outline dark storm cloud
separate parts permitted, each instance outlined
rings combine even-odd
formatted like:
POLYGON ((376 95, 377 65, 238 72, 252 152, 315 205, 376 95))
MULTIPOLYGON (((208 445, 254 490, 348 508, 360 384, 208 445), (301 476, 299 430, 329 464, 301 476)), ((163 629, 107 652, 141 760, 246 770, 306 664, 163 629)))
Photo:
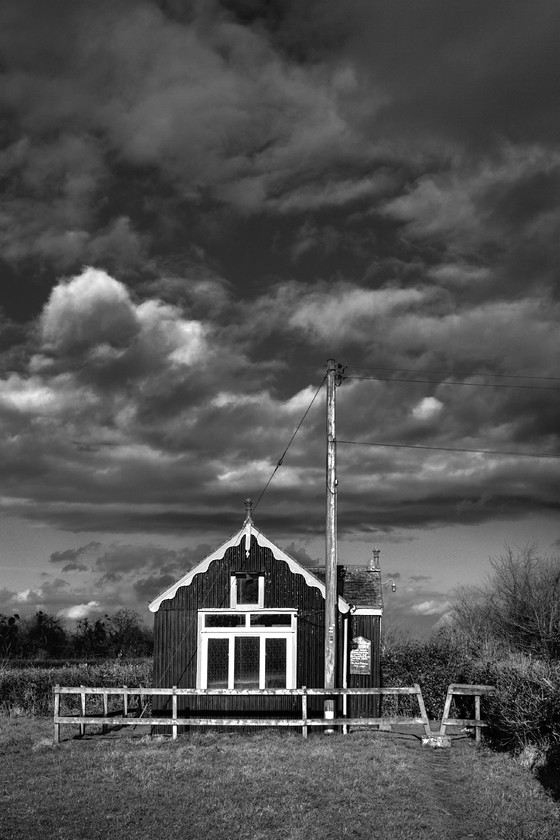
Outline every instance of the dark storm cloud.
POLYGON ((143 602, 149 602, 166 589, 177 581, 177 577, 169 574, 157 574, 146 578, 142 578, 136 581, 133 585, 134 590, 139 599, 143 602))
POLYGON ((92 542, 78 548, 52 553, 50 562, 60 563, 71 558, 92 557, 92 568, 76 562, 68 564, 64 569, 73 573, 72 584, 62 578, 46 579, 40 586, 18 591, 6 588, 0 589, 0 612, 12 612, 19 609, 27 613, 40 609, 71 620, 101 613, 108 610, 113 611, 121 607, 145 609, 147 602, 182 575, 198 561, 209 554, 212 549, 208 544, 200 544, 195 547, 173 550, 154 544, 137 544, 119 543, 105 544, 92 542))
MULTIPOLYGON (((44 300, 57 272, 76 272, 85 261, 106 268, 133 283, 158 278, 164 265, 220 264, 233 279, 242 279, 227 258, 227 232, 252 251, 241 285, 263 281, 258 252, 266 252, 270 279, 286 267, 274 242, 285 239, 281 251, 298 255, 326 250, 329 259, 321 271, 349 270, 371 277, 372 254, 402 248, 389 225, 370 215, 376 207, 409 186, 412 193, 460 165, 468 178, 472 141, 498 165, 507 143, 548 147, 557 114, 555 90, 558 11, 554 4, 512 2, 505 17, 502 3, 357 2, 349 9, 333 2, 276 3, 228 2, 181 3, 125 2, 82 4, 13 1, 3 4, 4 95, 6 138, 1 164, 6 180, 4 225, 0 246, 7 272, 16 270, 15 283, 27 285, 30 266, 35 276, 28 300, 44 300), (277 219, 263 237, 236 222, 263 210, 277 219)), ((537 184, 543 172, 514 175, 537 184)), ((407 209, 397 204, 392 218, 402 218, 407 209)), ((306 263, 303 276, 317 272, 306 263)))
POLYGON ((304 546, 297 545, 293 542, 283 548, 286 552, 286 553, 295 559, 304 566, 309 566, 311 567, 320 565, 322 561, 318 558, 313 558, 307 551, 304 546))
POLYGON ((211 551, 210 547, 205 544, 192 549, 186 549, 179 551, 162 548, 161 546, 145 545, 115 544, 97 558, 96 565, 99 570, 112 574, 138 572, 150 569, 157 569, 167 574, 171 570, 177 572, 183 569, 186 571, 197 559, 201 559, 211 551))
MULTIPOLYGON (((157 534, 233 533, 242 523, 244 497, 258 498, 322 380, 326 357, 335 356, 355 375, 387 368, 438 372, 433 383, 346 381, 339 391, 339 438, 355 441, 558 454, 558 391, 487 388, 488 384, 555 384, 512 376, 555 377, 560 365, 558 285, 560 168, 556 87, 559 8, 554 3, 496 2, 316 2, 285 3, 119 0, 84 4, 11 0, 0 11, 3 209, 0 218, 0 266, 7 317, 2 321, 0 400, 3 506, 10 513, 74 531, 157 534)), ((559 501, 553 461, 340 446, 340 534, 378 533, 398 543, 411 527, 483 522, 557 509, 559 501)), ((298 541, 323 531, 324 453, 324 391, 318 398, 256 512, 257 524, 292 541, 293 556, 310 559, 298 541)), ((151 593, 193 558, 162 549, 113 546, 97 556, 97 572, 151 593)), ((53 554, 51 560, 81 575, 85 549, 53 554)))
MULTIPOLYGON (((66 549, 68 550, 54 552, 50 555, 49 562, 56 564, 77 564, 77 561, 82 559, 86 556, 94 554, 101 546, 101 544, 97 542, 91 542, 76 549, 66 549)), ((76 569, 80 566, 76 565, 76 569)))
POLYGON ((63 573, 88 571, 88 567, 83 564, 77 563, 68 563, 62 568, 61 572, 63 573))
MULTIPOLYGON (((239 526, 231 498, 255 494, 264 486, 287 441, 310 402, 321 379, 285 400, 265 388, 260 361, 244 362, 235 341, 222 331, 222 347, 212 347, 211 325, 187 318, 179 309, 150 300, 134 305, 124 286, 103 273, 90 270, 55 289, 41 319, 43 352, 35 354, 28 377, 12 376, 3 382, 1 394, 6 429, 13 428, 4 445, 4 487, 14 495, 4 503, 11 512, 77 530, 186 531, 239 526), (234 389, 224 373, 236 358, 243 390, 234 389)), ((448 311, 447 297, 441 305, 431 289, 369 291, 347 285, 304 290, 288 286, 261 300, 245 316, 254 334, 275 324, 277 335, 305 333, 309 343, 329 332, 350 350, 357 341, 367 356, 369 335, 395 359, 406 359, 407 345, 444 348, 453 336, 458 357, 477 335, 487 358, 493 341, 505 350, 509 334, 517 330, 534 339, 514 349, 521 367, 529 367, 537 348, 552 367, 558 347, 554 309, 531 302, 468 309, 460 317, 448 311)), ((340 509, 342 533, 368 531, 372 505, 378 530, 457 522, 479 522, 525 510, 554 510, 558 503, 552 461, 518 460, 446 453, 423 456, 410 450, 345 448, 340 444, 340 482, 345 491, 340 509)), ((557 391, 484 388, 484 377, 464 386, 347 381, 339 392, 340 440, 505 450, 555 451, 557 391)), ((320 496, 323 467, 323 392, 269 492, 258 517, 275 529, 314 535, 323 527, 320 501, 302 522, 295 511, 320 496)), ((233 335, 244 332, 240 323, 233 335)))

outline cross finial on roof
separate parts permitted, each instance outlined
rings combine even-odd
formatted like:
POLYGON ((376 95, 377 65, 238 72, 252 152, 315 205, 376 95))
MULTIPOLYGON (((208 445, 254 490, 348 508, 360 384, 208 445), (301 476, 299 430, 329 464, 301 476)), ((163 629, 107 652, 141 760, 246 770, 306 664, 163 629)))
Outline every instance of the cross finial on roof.
POLYGON ((250 552, 251 539, 252 523, 251 513, 253 504, 251 498, 246 498, 245 503, 246 516, 244 524, 245 528, 245 554, 248 559, 250 552))

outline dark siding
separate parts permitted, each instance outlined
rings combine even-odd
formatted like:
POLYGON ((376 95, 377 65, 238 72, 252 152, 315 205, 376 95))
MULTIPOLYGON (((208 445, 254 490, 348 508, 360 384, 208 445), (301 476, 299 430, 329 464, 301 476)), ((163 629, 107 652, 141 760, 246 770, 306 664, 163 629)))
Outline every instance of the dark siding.
MULTIPOLYGON (((348 687, 361 688, 380 686, 380 616, 351 615, 348 640, 350 646, 354 637, 361 636, 372 641, 372 666, 370 675, 362 674, 348 674, 348 687)), ((349 706, 349 710, 352 716, 359 717, 378 717, 380 713, 380 703, 379 698, 359 697, 352 697, 349 706)))
MULTIPOLYGON (((324 681, 324 598, 316 587, 309 586, 302 575, 292 573, 284 561, 276 560, 271 550, 260 546, 253 537, 249 557, 245 557, 245 541, 227 550, 223 558, 213 561, 206 572, 196 575, 190 586, 179 588, 174 598, 163 601, 154 617, 154 687, 196 687, 198 630, 198 610, 229 607, 230 575, 238 571, 261 572, 265 578, 264 608, 290 608, 298 610, 296 682, 298 686, 321 687, 324 681)), ((259 698, 203 698, 179 698, 179 707, 184 714, 194 710, 235 715, 235 710, 264 712, 266 702, 266 709, 299 714, 300 704, 299 698, 268 698, 265 702, 259 698)), ((154 697, 154 711, 170 710, 171 699, 154 697)), ((339 662, 342 662, 343 642, 343 618, 339 619, 339 662)), ((323 709, 319 697, 314 703, 314 709, 323 709)))

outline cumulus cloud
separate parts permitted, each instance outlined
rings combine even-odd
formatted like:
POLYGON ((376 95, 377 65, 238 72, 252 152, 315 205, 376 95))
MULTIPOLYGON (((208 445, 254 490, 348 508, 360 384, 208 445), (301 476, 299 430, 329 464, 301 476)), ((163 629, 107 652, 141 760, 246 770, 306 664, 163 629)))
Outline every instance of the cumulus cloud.
POLYGON ((104 272, 89 267, 80 275, 67 283, 57 285, 53 290, 42 316, 42 338, 46 349, 56 352, 65 353, 79 352, 86 347, 105 345, 117 349, 128 345, 140 329, 129 294, 124 286, 104 272))
POLYGON ((414 614, 421 615, 440 615, 444 613, 448 610, 450 605, 448 601, 428 600, 412 605, 411 610, 414 614))
POLYGON ((99 601, 92 600, 87 603, 78 604, 58 611, 58 617, 73 620, 83 619, 102 612, 102 608, 99 601))
POLYGON ((412 410, 412 415, 415 419, 422 420, 428 420, 433 418, 439 414, 443 407, 443 403, 438 399, 434 397, 424 397, 412 410))
MULTIPOLYGON (((61 0, 54 15, 40 0, 5 0, 0 11, 3 82, 0 101, 7 116, 0 165, 4 188, 0 227, 0 410, 3 510, 28 522, 87 533, 91 548, 53 552, 50 560, 74 583, 58 589, 8 584, 8 593, 27 592, 24 602, 77 610, 95 599, 85 580, 93 573, 108 606, 155 593, 193 560, 192 545, 239 528, 245 496, 260 494, 295 431, 299 430, 258 507, 259 524, 280 535, 307 561, 302 543, 324 529, 324 390, 313 400, 331 356, 349 367, 337 397, 340 452, 340 538, 375 533, 404 546, 411 530, 553 513, 559 507, 553 460, 407 449, 414 446, 558 453, 558 402, 555 380, 560 361, 557 282, 560 180, 556 67, 558 10, 553 3, 512 1, 505 21, 502 3, 486 2, 483 10, 464 3, 354 2, 350 8, 325 0, 294 4, 121 0, 94 6, 61 0), (190 535, 191 548, 165 547, 170 536, 190 535), (132 546, 129 534, 142 535, 144 549, 132 546)), ((427 593, 413 603, 427 615, 442 593, 427 593)))
MULTIPOLYGON (((560 349, 554 329, 556 309, 531 300, 475 305, 457 313, 448 312, 448 302, 424 288, 363 290, 350 284, 304 288, 289 284, 262 294, 251 309, 235 306, 236 325, 230 329, 190 318, 186 309, 151 298, 136 302, 125 285, 101 270, 87 269, 80 275, 55 287, 40 319, 41 352, 31 357, 29 372, 10 376, 0 384, 0 404, 9 434, 4 443, 6 505, 12 512, 76 530, 188 530, 224 518, 224 528, 237 525, 230 506, 232 494, 255 496, 265 486, 293 431, 313 401, 313 407, 268 493, 279 501, 266 514, 279 527, 322 480, 324 391, 316 393, 323 373, 317 368, 314 383, 277 392, 263 383, 265 365, 240 353, 239 335, 259 337, 271 329, 287 340, 296 330, 312 342, 337 331, 352 359, 357 337, 383 348, 386 355, 407 364, 408 349, 435 356, 446 346, 451 366, 465 361, 458 351, 468 348, 504 360, 508 333, 516 322, 532 340, 526 348, 516 345, 509 357, 524 356, 524 367, 531 369, 531 355, 546 348, 548 363, 560 349), (196 517, 188 519, 185 504, 196 517)), ((341 438, 369 444, 402 443, 516 450, 541 438, 543 447, 553 446, 555 411, 553 393, 475 388, 486 379, 468 377, 463 386, 411 382, 405 387, 380 371, 379 382, 345 381, 339 399, 341 438)), ((475 521, 504 514, 504 503, 524 507, 530 497, 543 510, 554 500, 546 462, 530 464, 513 486, 509 481, 515 461, 436 453, 429 460, 405 449, 345 449, 343 465, 353 476, 345 492, 349 507, 340 528, 369 530, 367 507, 376 500, 376 526, 391 531, 400 523, 475 521)), ((97 562, 101 573, 115 575, 146 564, 135 550, 119 549, 97 562)), ((322 517, 318 514, 297 525, 300 533, 320 531, 322 517)), ((80 571, 85 555, 56 558, 68 570, 80 571)))

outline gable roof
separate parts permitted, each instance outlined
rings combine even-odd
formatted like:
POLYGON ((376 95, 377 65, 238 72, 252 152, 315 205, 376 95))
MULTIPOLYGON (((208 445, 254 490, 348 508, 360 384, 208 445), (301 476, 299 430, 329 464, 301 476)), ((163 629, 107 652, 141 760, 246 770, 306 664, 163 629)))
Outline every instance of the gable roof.
MULTIPOLYGON (((243 527, 213 552, 188 571, 184 576, 154 599, 149 605, 150 612, 156 612, 163 601, 174 597, 178 589, 190 585, 196 575, 206 572, 213 561, 222 558, 229 548, 239 545, 242 539, 245 538, 245 550, 248 555, 251 544, 251 537, 255 538, 259 546, 270 549, 276 559, 286 563, 292 573, 302 575, 308 585, 317 588, 325 599, 326 591, 325 583, 321 580, 307 568, 298 562, 270 540, 259 530, 248 515, 243 527)), ((341 612, 349 612, 350 605, 345 598, 338 597, 338 607, 341 612)))

